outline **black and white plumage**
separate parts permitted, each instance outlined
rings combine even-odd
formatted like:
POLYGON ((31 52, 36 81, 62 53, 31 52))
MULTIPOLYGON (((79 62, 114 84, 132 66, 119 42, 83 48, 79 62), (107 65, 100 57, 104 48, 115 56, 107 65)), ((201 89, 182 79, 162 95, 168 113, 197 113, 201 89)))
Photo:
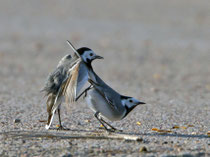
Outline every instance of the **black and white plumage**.
POLYGON ((81 57, 81 58, 74 54, 74 56, 68 55, 62 58, 54 72, 49 75, 44 88, 43 89, 43 90, 48 97, 47 102, 48 121, 46 126, 44 127, 48 130, 52 122, 55 111, 58 110, 59 122, 60 126, 62 127, 61 123, 60 114, 60 106, 61 104, 64 100, 65 98, 67 104, 74 102, 76 99, 76 97, 80 91, 87 81, 88 80, 89 70, 93 68, 92 67, 91 64, 93 60, 98 59, 102 59, 103 57, 97 55, 90 49, 85 47, 81 47, 77 51, 81 57))
POLYGON ((104 82, 96 73, 92 72, 95 75, 91 75, 94 77, 88 80, 91 84, 91 86, 87 91, 86 89, 86 94, 85 99, 90 109, 94 111, 95 115, 95 116, 101 123, 105 128, 106 130, 111 131, 104 125, 106 124, 110 127, 112 131, 116 130, 115 128, 101 118, 105 118, 111 121, 115 121, 120 120, 126 117, 136 106, 142 104, 146 104, 132 97, 124 96, 120 94, 113 89, 104 82))

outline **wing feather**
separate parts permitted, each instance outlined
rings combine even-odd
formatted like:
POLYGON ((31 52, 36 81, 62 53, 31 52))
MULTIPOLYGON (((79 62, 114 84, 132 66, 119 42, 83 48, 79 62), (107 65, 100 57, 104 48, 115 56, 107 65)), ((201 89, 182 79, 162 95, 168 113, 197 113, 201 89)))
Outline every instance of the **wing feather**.
POLYGON ((107 102, 113 109, 117 109, 116 106, 113 101, 113 98, 109 97, 109 93, 108 96, 104 90, 101 90, 103 89, 99 87, 101 86, 92 80, 90 78, 88 81, 95 87, 96 91, 100 92, 99 93, 107 102))
POLYGON ((63 97, 65 97, 66 104, 69 104, 69 102, 74 102, 76 98, 76 86, 75 86, 77 82, 78 81, 74 81, 77 80, 76 71, 78 70, 80 61, 78 60, 69 70, 66 78, 62 83, 56 96, 54 103, 53 109, 57 108, 59 104, 63 101, 63 97))
POLYGON ((62 103, 63 97, 63 91, 68 80, 67 77, 62 83, 60 88, 59 89, 59 90, 54 100, 54 103, 51 110, 52 111, 57 109, 58 105, 62 103))
POLYGON ((80 62, 78 63, 74 66, 75 67, 70 70, 72 71, 69 71, 69 77, 63 91, 63 95, 65 96, 66 103, 68 104, 74 102, 75 102, 77 91, 77 83, 79 71, 80 62))

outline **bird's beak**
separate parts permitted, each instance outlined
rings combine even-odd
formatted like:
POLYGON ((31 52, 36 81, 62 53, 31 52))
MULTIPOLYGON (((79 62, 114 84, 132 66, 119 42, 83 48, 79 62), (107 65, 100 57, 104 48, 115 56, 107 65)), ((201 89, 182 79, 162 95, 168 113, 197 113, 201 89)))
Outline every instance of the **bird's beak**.
POLYGON ((94 59, 104 59, 102 56, 96 55, 94 59))
POLYGON ((141 102, 140 101, 136 104, 138 105, 143 104, 147 104, 143 102, 141 102))

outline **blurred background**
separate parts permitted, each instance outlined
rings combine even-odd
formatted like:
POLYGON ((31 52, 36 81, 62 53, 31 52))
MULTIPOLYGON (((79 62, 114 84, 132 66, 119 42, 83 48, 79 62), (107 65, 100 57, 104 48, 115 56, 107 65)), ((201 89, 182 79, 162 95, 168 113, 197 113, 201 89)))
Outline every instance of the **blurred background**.
MULTIPOLYGON (((73 52, 65 41, 70 40, 76 48, 85 46, 91 48, 95 53, 104 57, 104 61, 94 61, 93 66, 95 71, 110 85, 122 94, 132 96, 146 102, 147 105, 136 108, 128 118, 112 125, 133 132, 151 132, 151 127, 169 128, 176 124, 180 125, 195 124, 195 130, 186 130, 180 133, 191 134, 193 131, 204 135, 209 129, 210 97, 210 0, 178 0, 174 1, 164 0, 134 0, 130 1, 124 0, 108 0, 104 1, 92 0, 8 0, 0 0, 0 110, 1 130, 25 129, 38 130, 44 130, 44 123, 40 123, 39 120, 46 120, 47 116, 46 111, 45 99, 40 91, 49 73, 53 71, 61 58, 65 55, 73 52), (13 124, 15 118, 19 118, 24 125, 17 126, 13 124), (140 120, 141 126, 134 125, 140 120)), ((85 103, 72 106, 72 112, 63 116, 64 125, 73 128, 95 128, 99 125, 94 118, 92 113, 85 103), (87 119, 91 119, 92 123, 85 123, 87 119)), ((188 142, 189 149, 194 143, 188 142)))
MULTIPOLYGON (((129 85, 133 87, 140 87, 147 86, 156 89, 156 85, 164 84, 158 88, 164 88, 164 86, 172 85, 170 91, 185 90, 190 87, 190 92, 196 90, 193 88, 201 87, 206 90, 210 90, 209 84, 210 72, 208 67, 210 62, 210 11, 209 13, 210 4, 207 0, 199 1, 193 0, 171 1, 163 0, 159 1, 153 0, 149 1, 143 0, 124 1, 120 0, 112 1, 102 1, 98 2, 97 0, 77 1, 56 0, 36 1, 29 0, 13 1, 0 1, 0 61, 1 67, 0 72, 1 80, 8 85, 7 81, 15 79, 15 86, 20 87, 26 84, 36 84, 37 86, 30 86, 30 90, 36 90, 43 85, 44 79, 50 71, 54 69, 60 59, 66 54, 72 52, 66 43, 67 38, 78 48, 84 46, 92 48, 96 53, 105 56, 105 61, 94 63, 94 67, 99 74, 113 86, 124 92, 128 89, 116 84, 129 85), (187 86, 183 89, 183 82, 187 86)), ((141 88, 132 88, 132 93, 141 88)))
POLYGON ((43 100, 39 92, 42 87, 49 72, 53 71, 59 61, 65 54, 72 53, 70 47, 66 44, 66 40, 70 40, 77 48, 84 46, 91 48, 98 54, 104 56, 105 60, 93 62, 93 67, 102 78, 115 89, 126 95, 131 95, 147 102, 156 104, 159 100, 163 103, 167 103, 177 98, 185 103, 193 103, 197 105, 206 104, 207 99, 209 104, 210 78, 210 43, 210 4, 207 0, 199 1, 195 0, 169 1, 165 0, 157 1, 138 0, 128 1, 119 0, 113 1, 101 1, 93 0, 81 1, 51 0, 41 1, 25 0, 17 1, 9 0, 0 2, 0 66, 1 90, 2 97, 14 97, 10 101, 20 101, 19 96, 27 104, 32 101, 34 103, 42 103, 43 100))

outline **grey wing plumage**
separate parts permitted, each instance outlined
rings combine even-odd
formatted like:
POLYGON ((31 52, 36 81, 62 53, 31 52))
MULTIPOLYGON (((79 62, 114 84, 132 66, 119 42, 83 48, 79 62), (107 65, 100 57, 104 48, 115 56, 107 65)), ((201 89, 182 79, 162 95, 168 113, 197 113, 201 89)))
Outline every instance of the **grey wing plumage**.
POLYGON ((65 98, 66 104, 69 104, 69 102, 74 102, 76 98, 76 89, 78 73, 79 63, 80 65, 80 60, 78 60, 73 63, 75 64, 71 66, 66 73, 65 78, 63 80, 57 93, 56 96, 53 108, 52 111, 55 108, 57 108, 59 104, 63 101, 63 97, 65 98))
POLYGON ((46 95, 48 95, 52 93, 56 95, 63 81, 66 77, 67 72, 69 67, 71 66, 71 62, 73 61, 73 57, 72 59, 71 55, 67 55, 65 56, 59 61, 58 65, 55 70, 51 73, 49 75, 47 79, 44 87, 41 91, 44 91, 46 95))
POLYGON ((76 56, 72 58, 71 55, 66 55, 66 56, 62 58, 54 72, 50 73, 45 84, 45 87, 42 89, 48 97, 47 102, 47 111, 49 115, 48 118, 48 123, 46 128, 48 129, 50 127, 54 113, 58 107, 62 102, 64 97, 63 91, 65 91, 66 87, 66 86, 68 83, 69 79, 71 79, 72 75, 71 74, 69 78, 69 70, 71 71, 72 67, 78 62, 78 57, 76 56))
POLYGON ((69 78, 66 84, 66 88, 65 88, 64 92, 63 92, 66 98, 66 102, 68 103, 71 102, 75 102, 77 96, 83 87, 86 83, 88 79, 88 70, 87 66, 82 62, 84 61, 79 60, 78 61, 75 65, 75 66, 70 69, 69 74, 69 78))
POLYGON ((63 91, 65 87, 67 80, 67 78, 64 80, 63 81, 57 93, 57 94, 54 99, 54 103, 51 110, 52 111, 55 109, 57 109, 58 105, 61 104, 61 103, 63 99, 63 91))
POLYGON ((73 66, 70 70, 66 76, 66 77, 61 84, 59 89, 55 98, 54 105, 52 108, 52 110, 56 109, 57 108, 60 103, 61 105, 62 99, 63 101, 63 96, 65 97, 67 105, 69 101, 70 102, 73 102, 76 98, 76 94, 75 96, 76 91, 76 87, 77 77, 77 68, 79 64, 79 62, 73 66))
POLYGON ((79 61, 69 70, 68 74, 69 72, 68 78, 66 82, 64 87, 63 92, 62 92, 65 97, 67 105, 68 104, 70 103, 68 102, 74 102, 76 98, 77 90, 77 85, 78 81, 76 80, 78 80, 79 68, 81 62, 79 61))
POLYGON ((104 86, 105 85, 101 86, 100 83, 101 82, 94 82, 94 81, 90 79, 88 80, 100 94, 107 102, 113 109, 117 109, 117 105, 119 102, 118 103, 119 99, 118 100, 119 96, 112 88, 111 89, 108 85, 104 86), (107 86, 109 87, 106 87, 107 86))
POLYGON ((47 94, 45 95, 49 95, 50 93, 57 94, 57 93, 59 89, 61 84, 62 84, 64 77, 65 79, 66 72, 65 72, 63 67, 62 66, 57 68, 56 69, 54 72, 50 73, 47 80, 45 84, 45 87, 41 90, 43 91, 47 94))
POLYGON ((81 90, 87 82, 88 80, 88 78, 89 74, 88 76, 89 69, 85 63, 83 62, 81 62, 79 68, 79 70, 77 82, 77 90, 76 95, 78 96, 81 90))

